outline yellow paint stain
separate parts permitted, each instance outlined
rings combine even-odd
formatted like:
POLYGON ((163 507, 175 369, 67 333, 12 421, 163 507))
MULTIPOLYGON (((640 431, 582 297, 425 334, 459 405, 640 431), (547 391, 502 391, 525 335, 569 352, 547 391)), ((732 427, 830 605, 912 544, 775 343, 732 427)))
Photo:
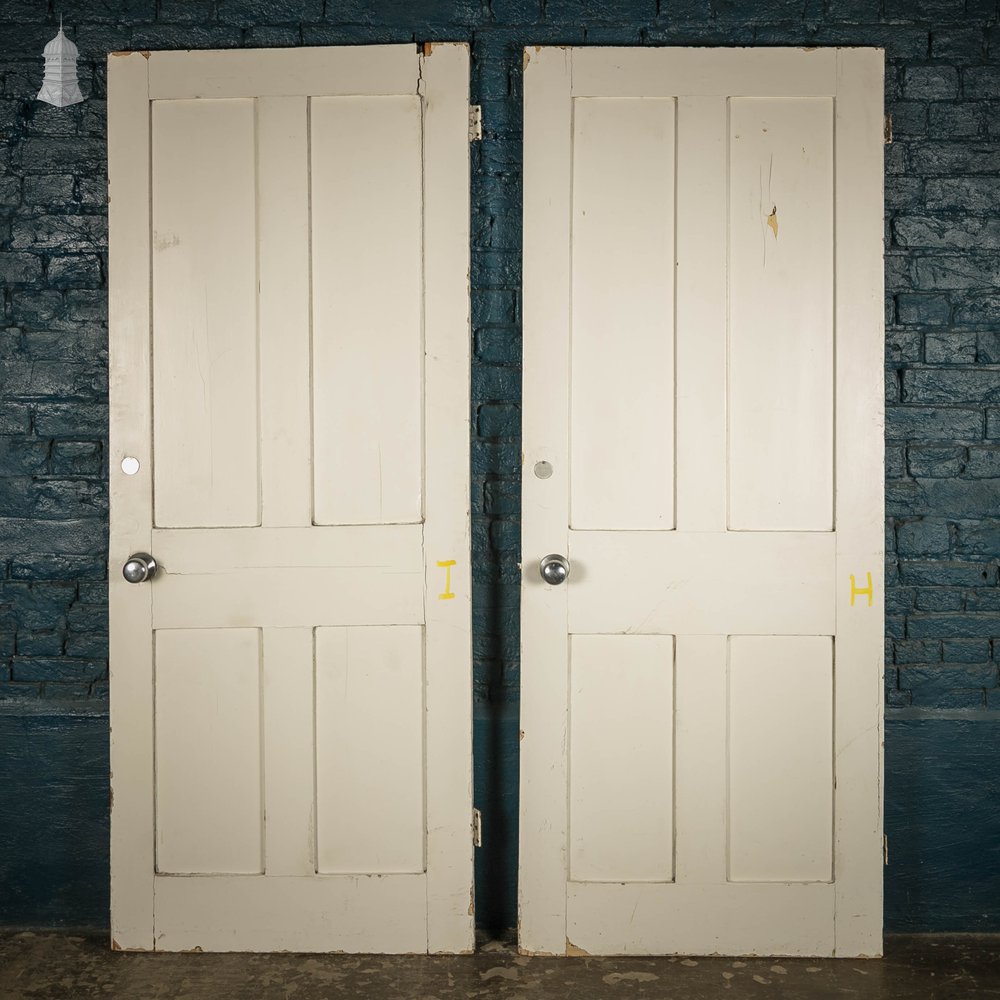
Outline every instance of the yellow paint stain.
POLYGON ((871 572, 867 572, 867 588, 857 588, 856 581, 854 574, 850 575, 851 590, 850 595, 850 606, 854 606, 856 596, 862 596, 867 595, 867 601, 868 607, 872 607, 873 601, 873 586, 871 572))
MULTIPOLYGON (((531 58, 529 47, 525 47, 523 51, 523 68, 527 68, 531 58)), ((542 50, 542 46, 538 45, 533 46, 535 54, 540 54, 542 50)), ((567 48, 564 46, 558 46, 561 48, 567 48)))
POLYGON ((456 564, 456 560, 447 560, 445 561, 437 561, 437 566, 445 569, 446 573, 444 592, 438 595, 438 600, 445 600, 454 599, 456 595, 451 589, 451 568, 456 564))
POLYGON ((775 205, 767 219, 767 224, 774 234, 776 240, 778 236, 778 223, 776 206, 775 205))

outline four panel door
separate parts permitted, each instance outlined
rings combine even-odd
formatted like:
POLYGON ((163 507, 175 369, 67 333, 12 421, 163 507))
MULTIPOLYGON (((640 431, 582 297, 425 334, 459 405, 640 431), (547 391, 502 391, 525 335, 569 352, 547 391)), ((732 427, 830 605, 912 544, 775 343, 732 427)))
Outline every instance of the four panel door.
POLYGON ((882 405, 882 53, 875 50, 542 49, 525 51, 524 402, 520 894, 520 947, 530 953, 872 955, 881 951, 881 790, 883 506, 882 405), (550 553, 568 557, 569 579, 542 579, 538 562, 550 553))
POLYGON ((112 932, 114 947, 126 949, 461 952, 473 947, 469 519, 469 263, 468 50, 460 45, 126 54, 110 57, 111 407, 112 932), (143 582, 141 560, 132 561, 133 583, 122 577, 124 563, 151 552, 157 569, 143 582))

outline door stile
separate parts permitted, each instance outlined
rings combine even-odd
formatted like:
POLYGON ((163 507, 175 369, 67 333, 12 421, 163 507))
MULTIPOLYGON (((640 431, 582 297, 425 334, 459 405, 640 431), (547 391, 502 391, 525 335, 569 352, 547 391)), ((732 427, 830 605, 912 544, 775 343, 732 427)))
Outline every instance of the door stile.
MULTIPOLYGON (((310 305, 311 261, 309 205, 308 98, 300 96, 258 97, 255 102, 258 244, 258 357, 261 527, 308 529, 312 522, 312 427, 310 379, 311 325, 310 305)), ((269 627, 261 629, 264 654, 261 698, 263 722, 264 873, 268 876, 310 876, 316 873, 315 717, 314 694, 314 628, 269 627)))
MULTIPOLYGON (((726 385, 716 376, 727 364, 727 202, 717 196, 726 186, 728 103, 725 97, 680 97, 677 102, 676 291, 677 531, 725 532, 727 527, 727 444, 726 385)), ((675 882, 712 885, 725 880, 727 853, 727 734, 724 716, 718 711, 727 698, 727 641, 725 636, 685 635, 676 638, 675 771, 675 882)))
POLYGON ((545 334, 525 341, 523 371, 524 455, 531 456, 531 466, 522 468, 523 507, 537 513, 524 522, 522 536, 521 668, 522 672, 520 802, 519 948, 523 953, 564 954, 570 946, 566 933, 566 901, 568 817, 566 757, 569 659, 567 585, 549 587, 538 575, 538 559, 553 551, 569 556, 569 386, 564 375, 570 364, 570 252, 572 193, 572 140, 571 53, 563 48, 525 49, 524 175, 545 173, 550 183, 528 187, 524 205, 524 273, 546 273, 547 280, 525 286, 524 327, 545 334), (525 752, 535 761, 551 761, 551 768, 525 767, 525 752))
POLYGON ((676 638, 675 754, 675 880, 678 885, 693 884, 715 885, 726 881, 727 864, 728 734, 725 714, 718 709, 726 704, 728 681, 728 642, 724 635, 683 635, 676 638))
POLYGON ((717 377, 726 367, 728 329, 727 296, 727 202, 717 194, 727 189, 728 102, 725 97, 679 97, 677 101, 676 184, 676 367, 676 436, 677 530, 682 531, 726 532, 727 526, 727 397, 725 381, 717 377))
POLYGON ((258 239, 259 412, 260 442, 261 526, 306 526, 312 525, 312 423, 310 380, 311 358, 311 225, 309 217, 310 191, 308 144, 308 99, 304 97, 258 97, 256 104, 256 132, 258 239))
POLYGON ((471 516, 468 483, 469 457, 470 321, 468 287, 470 244, 469 218, 468 45, 430 45, 421 56, 424 187, 424 415, 425 435, 424 510, 425 605, 425 721, 425 760, 427 899, 427 951, 432 952, 471 952, 474 947, 474 929, 471 753, 455 754, 455 746, 471 746, 471 516))
POLYGON ((152 714, 141 709, 152 704, 153 672, 150 588, 127 584, 120 570, 132 551, 150 551, 152 507, 150 339, 151 326, 150 112, 147 58, 138 53, 110 55, 116 66, 109 78, 109 223, 116 236, 109 249, 109 344, 110 400, 109 487, 111 513, 108 568, 110 641, 111 771, 117 802, 112 794, 111 852, 112 948, 116 950, 144 950, 153 948, 153 883, 154 859, 153 752, 152 714), (139 470, 133 475, 122 475, 121 461, 127 456, 139 460, 139 470))
POLYGON ((838 781, 835 792, 836 955, 881 955, 883 852, 882 844, 884 567, 884 520, 883 261, 883 104, 872 96, 883 94, 883 58, 879 49, 839 49, 835 117, 836 187, 835 191, 836 273, 836 478, 835 507, 837 542, 837 633, 835 655, 835 770, 852 775, 852 781, 838 781))
POLYGON ((310 628, 262 628, 263 672, 261 695, 263 722, 264 873, 269 876, 287 875, 310 876, 316 873, 315 815, 314 696, 314 630, 310 628))

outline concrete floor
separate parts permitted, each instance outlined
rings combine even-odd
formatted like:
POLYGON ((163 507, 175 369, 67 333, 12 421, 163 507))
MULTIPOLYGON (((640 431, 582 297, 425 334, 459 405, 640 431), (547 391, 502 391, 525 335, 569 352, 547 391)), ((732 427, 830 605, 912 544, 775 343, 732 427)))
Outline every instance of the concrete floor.
POLYGON ((488 996, 509 1000, 708 1000, 712 998, 855 998, 859 1000, 981 998, 1000 997, 1000 937, 949 936, 889 938, 883 960, 849 960, 621 958, 526 958, 498 942, 487 942, 474 957, 321 956, 209 954, 125 954, 108 951, 106 938, 52 933, 0 933, 0 1000, 260 1000, 464 1000, 488 996))

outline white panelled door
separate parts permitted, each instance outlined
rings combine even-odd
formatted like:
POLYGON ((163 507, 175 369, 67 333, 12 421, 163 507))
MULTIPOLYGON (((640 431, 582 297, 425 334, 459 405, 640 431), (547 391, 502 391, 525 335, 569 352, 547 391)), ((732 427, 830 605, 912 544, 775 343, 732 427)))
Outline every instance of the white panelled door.
POLYGON ((472 949, 471 718, 468 433, 468 50, 460 45, 123 54, 110 57, 111 405, 112 936, 116 949, 458 952, 472 949), (157 571, 143 582, 126 582, 122 569, 134 553, 152 553, 157 571))
POLYGON ((874 955, 881 953, 881 784, 883 511, 882 358, 882 53, 876 50, 544 49, 526 50, 525 113, 524 414, 520 882, 520 946, 530 953, 874 955), (538 562, 549 553, 569 557, 567 582, 545 583, 538 562))

